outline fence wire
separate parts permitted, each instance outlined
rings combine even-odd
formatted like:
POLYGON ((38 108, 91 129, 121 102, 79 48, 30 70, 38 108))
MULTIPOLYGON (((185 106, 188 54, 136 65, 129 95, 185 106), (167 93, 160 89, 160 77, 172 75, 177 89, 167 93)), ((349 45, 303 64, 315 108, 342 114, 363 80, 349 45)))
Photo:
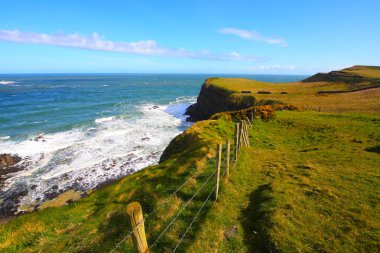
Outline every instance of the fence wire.
MULTIPOLYGON (((208 182, 215 174, 218 170, 214 170, 204 183, 200 186, 194 195, 185 203, 177 214, 169 223, 166 227, 160 234, 154 242, 149 248, 148 251, 152 248, 158 243, 161 238, 178 218, 180 215, 191 202, 200 191, 208 182)), ((167 205, 170 199, 178 193, 193 177, 191 175, 186 181, 173 192, 170 196, 165 199, 164 203, 163 203, 157 207, 150 213, 139 223, 136 226, 136 227, 143 223, 150 217, 158 210, 167 205)), ((177 244, 173 252, 176 251, 188 232, 195 221, 201 212, 205 205, 212 195, 216 188, 216 184, 205 200, 182 236, 180 240, 177 244)), ((133 232, 133 228, 110 252, 111 253, 115 252, 115 250, 121 246, 128 238, 132 236, 133 232)), ((236 145, 233 145, 233 148, 230 150, 230 164, 234 163, 236 166, 236 145), (231 158, 232 153, 232 160, 231 158)), ((211 165, 217 164, 212 164, 216 159, 208 159, 204 167, 211 165)), ((227 156, 223 156, 221 160, 220 165, 225 164, 227 156)), ((226 168, 221 176, 224 177, 227 171, 226 168)))
POLYGON ((161 238, 176 220, 178 219, 180 215, 200 191, 208 182, 213 176, 216 172, 216 170, 214 170, 214 171, 207 179, 198 189, 194 195, 183 205, 181 209, 177 214, 171 221, 167 226, 160 234, 155 241, 149 248, 149 250, 155 246, 161 238))
POLYGON ((202 205, 193 219, 190 224, 187 228, 177 244, 174 249, 173 252, 176 252, 177 249, 183 240, 193 224, 201 212, 205 205, 212 195, 212 194, 215 190, 216 189, 216 185, 215 185, 202 205))
MULTIPOLYGON (((188 232, 199 215, 207 202, 210 198, 214 192, 215 190, 217 185, 215 183, 215 185, 204 202, 202 204, 200 208, 189 225, 180 239, 180 240, 175 247, 173 251, 173 253, 176 252, 176 251, 183 240, 188 232)), ((221 178, 224 177, 227 171, 226 168, 221 176, 221 178)))
MULTIPOLYGON (((180 186, 169 196, 165 199, 164 203, 163 203, 157 207, 150 213, 140 222, 137 225, 136 223, 136 227, 137 227, 143 223, 156 212, 160 209, 164 207, 168 204, 170 199, 178 193, 193 177, 190 176, 184 183, 180 186)), ((133 228, 122 240, 115 245, 115 247, 109 252, 111 253, 115 252, 115 250, 119 248, 128 238, 132 236, 133 232, 133 228)), ((214 159, 208 159, 208 160, 205 165, 206 166, 210 165, 213 160, 214 162, 214 159)), ((210 176, 209 178, 211 178, 215 173, 214 171, 210 176)))

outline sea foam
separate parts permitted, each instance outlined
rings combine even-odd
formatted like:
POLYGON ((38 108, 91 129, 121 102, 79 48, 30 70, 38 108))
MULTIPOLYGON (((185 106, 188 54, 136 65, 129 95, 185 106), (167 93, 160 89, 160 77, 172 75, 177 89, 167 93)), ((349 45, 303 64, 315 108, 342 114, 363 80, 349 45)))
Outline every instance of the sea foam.
POLYGON ((156 106, 152 104, 145 104, 137 108, 141 115, 137 117, 107 117, 96 119, 96 127, 59 132, 51 134, 42 134, 35 136, 31 136, 28 140, 17 142, 7 139, 0 142, 0 153, 11 152, 22 157, 26 169, 16 173, 6 180, 1 193, 6 193, 19 187, 28 191, 26 195, 20 198, 20 206, 39 203, 45 199, 72 188, 84 191, 95 188, 100 184, 123 176, 157 163, 163 151, 171 140, 189 125, 183 116, 184 110, 189 104, 195 101, 194 97, 182 97, 166 106, 156 106))
POLYGON ((12 81, 1 80, 0 83, 2 85, 10 85, 15 84, 18 82, 12 81))

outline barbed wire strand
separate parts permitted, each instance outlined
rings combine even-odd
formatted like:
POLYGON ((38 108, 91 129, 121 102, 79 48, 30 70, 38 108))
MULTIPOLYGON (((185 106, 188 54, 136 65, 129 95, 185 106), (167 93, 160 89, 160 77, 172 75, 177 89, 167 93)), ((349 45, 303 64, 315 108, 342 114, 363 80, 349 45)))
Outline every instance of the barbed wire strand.
MULTIPOLYGON (((194 217, 192 221, 182 236, 180 240, 177 244, 173 251, 173 253, 176 252, 177 249, 185 237, 187 233, 197 218, 204 207, 206 203, 209 199, 214 191, 215 191, 216 187, 216 184, 200 208, 197 213, 194 217)), ((227 170, 224 170, 223 174, 220 176, 222 177, 226 174, 227 170)))
POLYGON ((214 170, 214 171, 202 185, 198 189, 194 195, 183 205, 181 209, 177 214, 167 226, 161 233, 157 238, 154 243, 150 246, 148 250, 149 250, 154 247, 165 233, 171 226, 174 222, 175 221, 179 218, 179 216, 182 212, 189 204, 195 197, 200 191, 207 183, 212 177, 216 172, 216 170, 214 170))
MULTIPOLYGON (((136 227, 143 223, 144 222, 154 213, 158 210, 165 206, 169 201, 169 199, 173 197, 180 189, 190 181, 193 177, 190 177, 178 188, 168 197, 166 199, 164 202, 164 203, 157 207, 150 213, 140 222, 134 227, 136 227)), ((115 250, 121 246, 133 233, 133 228, 120 242, 115 245, 115 247, 109 252, 111 253, 115 252, 115 250)), ((210 162, 211 161, 215 159, 213 159, 209 159, 206 164, 207 166, 210 162)), ((215 172, 210 176, 211 177, 215 172)))
POLYGON ((187 233, 188 232, 195 221, 204 207, 205 205, 212 195, 216 188, 216 184, 206 199, 203 203, 202 205, 193 219, 182 236, 180 240, 177 244, 173 251, 173 253, 176 252, 177 249, 185 237, 187 233))

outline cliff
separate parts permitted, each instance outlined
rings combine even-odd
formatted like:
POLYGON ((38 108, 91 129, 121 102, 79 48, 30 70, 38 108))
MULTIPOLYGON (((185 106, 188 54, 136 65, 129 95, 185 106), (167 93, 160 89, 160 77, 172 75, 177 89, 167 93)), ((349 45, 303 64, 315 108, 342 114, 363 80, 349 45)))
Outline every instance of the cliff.
POLYGON ((196 103, 188 107, 185 114, 189 116, 188 121, 196 121, 208 119, 210 117, 214 114, 219 112, 240 110, 253 106, 256 101, 254 96, 248 94, 236 92, 219 86, 212 82, 219 78, 208 78, 204 83, 201 88, 201 90, 196 103))
POLYGON ((329 73, 320 73, 312 76, 302 81, 286 83, 276 83, 266 82, 242 78, 211 78, 206 80, 203 84, 196 104, 192 105, 187 109, 186 114, 190 116, 188 121, 197 121, 207 119, 216 113, 227 111, 232 111, 241 110, 256 105, 290 104, 302 108, 313 108, 317 110, 336 112, 350 111, 365 112, 379 111, 380 106, 379 102, 380 84, 380 66, 358 66, 358 65, 337 71, 333 71, 329 73))

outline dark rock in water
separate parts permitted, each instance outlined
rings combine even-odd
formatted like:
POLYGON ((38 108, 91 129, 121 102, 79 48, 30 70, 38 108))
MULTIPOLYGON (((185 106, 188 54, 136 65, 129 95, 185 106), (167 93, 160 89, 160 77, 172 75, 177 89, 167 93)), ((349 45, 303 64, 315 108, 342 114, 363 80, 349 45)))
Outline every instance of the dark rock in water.
POLYGON ((151 109, 158 109, 160 107, 156 105, 150 108, 151 109))
POLYGON ((281 92, 281 94, 288 94, 288 92, 281 92))
POLYGON ((38 141, 36 142, 40 141, 45 142, 47 141, 45 140, 43 134, 39 134, 39 135, 32 139, 29 140, 38 141))
POLYGON ((0 219, 10 217, 16 214, 17 213, 20 201, 20 197, 26 196, 28 192, 27 187, 26 185, 19 185, 13 190, 12 190, 2 193, 1 194, 2 197, 0 199, 1 200, 3 201, 0 206, 0 219))
POLYGON ((0 154, 0 169, 7 167, 13 166, 21 161, 21 158, 15 155, 7 154, 0 154))
POLYGON ((258 94, 273 94, 271 92, 267 91, 258 91, 258 94))
POLYGON ((44 198, 48 200, 49 200, 53 199, 59 195, 59 191, 47 191, 49 192, 44 192, 44 198))
POLYGON ((7 154, 0 154, 0 189, 4 186, 4 182, 9 178, 11 174, 22 170, 28 165, 24 162, 20 164, 21 158, 15 155, 7 154))
POLYGON ((150 140, 150 138, 149 137, 145 137, 140 140, 145 141, 150 140))
POLYGON ((251 93, 251 91, 247 91, 243 90, 245 91, 241 91, 241 93, 251 93))

